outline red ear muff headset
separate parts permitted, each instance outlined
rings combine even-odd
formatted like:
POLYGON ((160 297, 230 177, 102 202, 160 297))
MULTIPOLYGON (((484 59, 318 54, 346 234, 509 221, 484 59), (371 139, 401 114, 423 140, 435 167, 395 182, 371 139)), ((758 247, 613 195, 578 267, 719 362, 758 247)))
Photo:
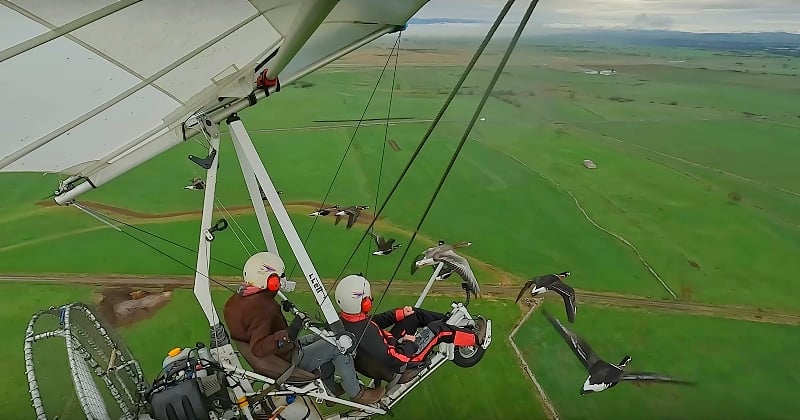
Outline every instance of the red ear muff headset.
POLYGON ((268 276, 266 285, 268 291, 273 293, 278 291, 279 290, 281 286, 280 277, 277 273, 272 273, 268 276))
POLYGON ((361 304, 361 311, 366 314, 367 313, 371 310, 373 302, 373 298, 371 296, 367 296, 362 299, 361 304))

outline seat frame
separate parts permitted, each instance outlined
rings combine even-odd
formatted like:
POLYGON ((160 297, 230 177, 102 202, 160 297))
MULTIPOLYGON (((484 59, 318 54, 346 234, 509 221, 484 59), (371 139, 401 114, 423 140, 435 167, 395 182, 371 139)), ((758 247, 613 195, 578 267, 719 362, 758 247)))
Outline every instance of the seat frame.
MULTIPOLYGON (((241 355, 254 371, 259 374, 268 377, 274 381, 292 367, 291 363, 275 355, 264 357, 257 357, 251 351, 249 343, 233 339, 232 340, 241 355)), ((290 376, 284 383, 296 385, 303 385, 311 383, 320 378, 320 374, 307 371, 295 366, 290 376)), ((296 347, 292 352, 298 352, 299 348, 296 347)))

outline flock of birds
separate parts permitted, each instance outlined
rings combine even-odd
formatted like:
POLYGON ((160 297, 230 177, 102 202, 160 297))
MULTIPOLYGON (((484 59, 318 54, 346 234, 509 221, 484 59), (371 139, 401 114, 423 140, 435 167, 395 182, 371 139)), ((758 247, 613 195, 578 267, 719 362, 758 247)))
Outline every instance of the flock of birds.
MULTIPOLYGON (((589 374, 580 391, 581 395, 600 392, 613 387, 622 381, 637 381, 666 382, 691 386, 693 382, 674 379, 668 376, 650 372, 627 372, 623 370, 632 359, 628 354, 617 364, 608 363, 597 355, 585 339, 566 327, 554 316, 545 309, 543 314, 562 337, 589 374)), ((525 283, 514 302, 517 302, 529 288, 532 297, 549 291, 553 291, 561 295, 564 301, 569 322, 574 324, 576 313, 575 290, 564 282, 570 272, 566 271, 558 274, 550 274, 537 277, 525 283)))
MULTIPOLYGON (((562 337, 589 374, 580 391, 581 395, 600 392, 613 387, 622 381, 638 381, 667 382, 676 384, 691 385, 695 382, 679 380, 652 372, 626 372, 625 368, 632 359, 628 354, 617 364, 609 363, 598 356, 585 339, 566 327, 554 316, 544 309, 543 314, 562 337)), ((459 248, 470 246, 473 242, 462 242, 451 244, 439 241, 437 246, 431 247, 416 256, 411 266, 411 274, 415 274, 420 267, 442 265, 435 279, 442 280, 449 278, 453 273, 457 273, 463 280, 462 284, 468 294, 478 297, 481 289, 467 260, 454 251, 459 248)), ((563 298, 568 321, 574 324, 577 311, 575 290, 564 281, 571 273, 567 271, 535 277, 524 284, 515 301, 518 302, 528 289, 533 297, 552 290, 563 298)), ((343 218, 347 217, 346 229, 351 229, 357 221, 362 211, 369 209, 367 205, 356 205, 342 208, 339 204, 318 209, 308 215, 314 217, 333 215, 337 226, 343 218)), ((395 238, 387 238, 374 232, 370 232, 378 249, 371 254, 385 257, 403 245, 395 243, 395 238)), ((195 177, 185 189, 200 190, 204 189, 204 182, 200 179, 195 177)), ((261 190, 262 199, 267 199, 261 190)))
MULTIPOLYGON (((472 245, 471 241, 452 244, 447 244, 443 241, 439 241, 437 246, 431 247, 415 257, 414 261, 411 267, 411 273, 414 274, 421 267, 443 264, 435 278, 437 280, 444 280, 451 276, 453 272, 458 273, 464 281, 464 286, 467 291, 477 297, 481 291, 476 278, 467 260, 456 253, 455 249, 472 245)), ((336 218, 335 225, 344 217, 348 218, 346 229, 350 229, 356 222, 362 211, 368 209, 368 206, 359 205, 342 208, 339 204, 327 207, 320 208, 308 215, 313 217, 326 216, 333 214, 336 218)), ((370 230, 370 233, 378 249, 371 254, 385 257, 403 245, 397 243, 395 238, 387 238, 370 230)))
POLYGON ((346 229, 351 229, 358 219, 362 211, 369 209, 369 206, 363 205, 358 205, 342 208, 338 205, 328 207, 319 209, 309 214, 309 216, 326 216, 330 214, 334 211, 335 221, 335 225, 339 224, 343 217, 347 217, 346 229))

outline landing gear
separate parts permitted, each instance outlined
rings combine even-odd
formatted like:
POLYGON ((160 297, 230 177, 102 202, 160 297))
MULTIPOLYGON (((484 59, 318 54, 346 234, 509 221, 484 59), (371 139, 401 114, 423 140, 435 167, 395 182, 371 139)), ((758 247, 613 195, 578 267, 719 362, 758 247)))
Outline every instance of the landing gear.
POLYGON ((461 347, 457 348, 454 353, 453 363, 458 366, 464 368, 469 368, 475 366, 482 358, 485 353, 486 349, 481 346, 475 345, 477 346, 461 347))

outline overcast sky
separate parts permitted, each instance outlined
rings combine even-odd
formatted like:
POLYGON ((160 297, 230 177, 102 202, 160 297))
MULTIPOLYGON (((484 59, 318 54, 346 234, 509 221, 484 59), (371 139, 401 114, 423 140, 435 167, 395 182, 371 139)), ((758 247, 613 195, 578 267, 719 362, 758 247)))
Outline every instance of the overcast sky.
MULTIPOLYGON (((533 29, 576 27, 612 27, 654 29, 667 29, 697 32, 746 32, 779 31, 800 33, 800 0, 540 0, 528 26, 533 29)), ((491 23, 505 4, 505 0, 431 0, 416 16, 422 18, 463 18, 487 20, 491 23)), ((506 21, 511 22, 520 20, 529 1, 522 0, 516 2, 506 21)))

